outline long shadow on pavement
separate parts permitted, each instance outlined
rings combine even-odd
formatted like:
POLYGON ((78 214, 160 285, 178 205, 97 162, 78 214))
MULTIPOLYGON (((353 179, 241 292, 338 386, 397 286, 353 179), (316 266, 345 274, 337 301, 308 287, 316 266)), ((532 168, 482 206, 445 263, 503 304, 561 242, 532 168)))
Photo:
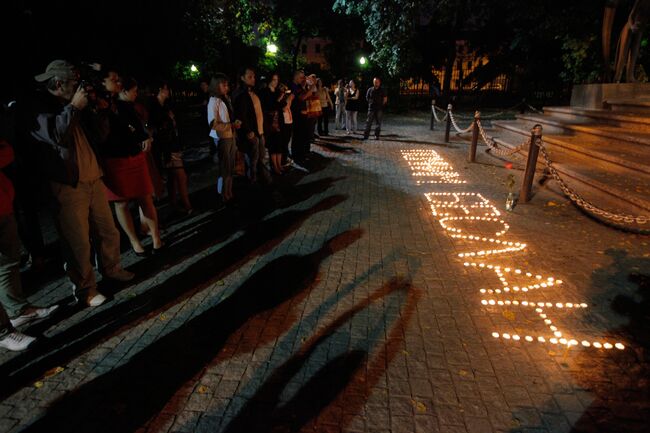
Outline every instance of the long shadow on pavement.
MULTIPOLYGON (((403 332, 410 319, 419 295, 408 280, 401 278, 394 278, 384 286, 345 312, 303 344, 297 353, 276 369, 223 431, 227 433, 262 432, 296 432, 318 417, 337 420, 325 413, 333 406, 345 405, 347 414, 357 415, 369 396, 370 390, 387 368, 396 353, 401 340, 396 337, 403 332), (352 344, 352 348, 333 356, 324 363, 314 360, 316 351, 327 352, 326 345, 333 340, 350 341, 350 322, 363 311, 369 314, 371 324, 366 338, 352 344), (288 385, 297 379, 299 372, 310 367, 310 364, 321 364, 315 373, 307 379, 303 386, 283 403, 282 398, 288 385), (382 311, 371 311, 373 303, 383 300, 382 311), (344 394, 347 388, 355 393, 353 400, 344 394)), ((343 428, 348 419, 337 418, 343 428)))
MULTIPOLYGON (((136 326, 143 321, 179 303, 208 286, 211 282, 225 277, 256 256, 265 254, 302 225, 310 216, 334 207, 344 201, 346 197, 338 195, 325 198, 309 209, 298 211, 287 211, 268 219, 249 226, 245 233, 209 255, 190 265, 180 273, 172 276, 160 284, 155 286, 136 296, 97 313, 83 321, 42 342, 32 350, 14 357, 0 367, 0 377, 6 377, 0 392, 0 398, 4 399, 28 383, 37 379, 50 369, 66 363, 115 334, 136 326)), ((198 242, 211 243, 205 239, 205 234, 201 234, 198 242)))
POLYGON ((612 309, 619 314, 630 319, 628 324, 607 332, 612 340, 623 340, 628 343, 625 351, 602 349, 596 353, 585 351, 581 354, 581 364, 580 374, 577 378, 582 388, 592 393, 595 398, 573 427, 572 432, 647 432, 650 425, 650 328, 648 324, 650 320, 650 259, 643 257, 630 257, 624 250, 610 249, 605 252, 615 260, 607 267, 595 271, 592 277, 592 283, 596 288, 615 289, 618 293, 623 286, 627 294, 618 294, 611 302, 612 309))
MULTIPOLYGON (((335 182, 341 179, 329 177, 298 185, 284 185, 280 188, 282 192, 280 202, 275 202, 270 195, 260 191, 250 191, 250 195, 243 199, 238 207, 212 214, 186 226, 177 233, 165 238, 168 246, 162 253, 140 261, 128 268, 136 273, 136 278, 128 283, 113 283, 109 286, 106 282, 100 282, 99 288, 103 293, 113 295, 127 287, 133 286, 170 267, 181 262, 206 248, 225 240, 234 233, 260 221, 268 214, 275 210, 290 207, 325 191, 335 182)), ((82 304, 70 305, 71 298, 61 301, 62 306, 52 317, 24 330, 31 335, 38 335, 57 323, 72 316, 85 308, 82 304)), ((4 395, 0 389, 0 398, 4 395)))
POLYGON ((46 415, 24 430, 24 432, 126 432, 135 430, 161 409, 178 388, 203 369, 223 347, 229 336, 256 315, 279 306, 297 296, 307 294, 318 277, 321 262, 329 256, 348 247, 362 236, 361 230, 351 230, 342 233, 327 241, 319 250, 307 255, 286 255, 273 260, 262 267, 247 280, 228 298, 157 340, 136 354, 123 365, 85 384, 53 403, 46 415))

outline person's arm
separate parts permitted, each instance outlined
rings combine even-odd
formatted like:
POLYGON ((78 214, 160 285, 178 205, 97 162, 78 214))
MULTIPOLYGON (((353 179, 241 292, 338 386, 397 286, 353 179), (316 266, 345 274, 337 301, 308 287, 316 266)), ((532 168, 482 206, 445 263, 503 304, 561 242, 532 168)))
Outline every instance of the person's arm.
POLYGON ((36 115, 35 128, 31 131, 31 135, 40 141, 56 146, 60 146, 63 139, 67 133, 72 122, 78 121, 78 115, 79 111, 84 109, 88 103, 85 90, 79 88, 73 96, 71 101, 59 114, 47 113, 40 113, 36 115))
POLYGON ((238 94, 234 101, 234 112, 235 118, 242 122, 240 128, 241 133, 250 139, 254 138, 255 132, 252 128, 257 126, 255 125, 250 125, 248 119, 247 113, 246 100, 248 100, 252 105, 252 102, 246 90, 238 94))
POLYGON ((330 108, 334 108, 334 103, 332 101, 329 91, 326 91, 327 99, 330 108))
POLYGON ((372 87, 371 87, 367 89, 366 95, 365 97, 367 102, 370 102, 371 97, 372 87))
POLYGON ((230 122, 226 122, 225 119, 228 116, 223 116, 222 109, 226 108, 224 103, 218 98, 216 102, 213 107, 214 119, 212 123, 212 129, 214 129, 220 137, 233 128, 230 122))
POLYGON ((13 149, 10 144, 6 141, 0 138, 0 168, 4 168, 13 162, 14 158, 14 153, 13 149))
POLYGON ((359 98, 359 91, 357 88, 352 94, 349 99, 358 100, 359 98))

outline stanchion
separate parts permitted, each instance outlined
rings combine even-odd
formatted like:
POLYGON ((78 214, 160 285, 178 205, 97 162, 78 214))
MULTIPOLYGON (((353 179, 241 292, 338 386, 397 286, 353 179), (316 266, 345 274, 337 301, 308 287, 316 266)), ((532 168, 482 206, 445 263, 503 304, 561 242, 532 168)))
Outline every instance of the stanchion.
POLYGON ((432 132, 435 128, 434 129, 435 120, 435 103, 436 103, 435 99, 432 99, 431 108, 431 112, 430 129, 432 132))
POLYGON ((445 142, 449 144, 450 138, 450 134, 452 123, 451 117, 452 105, 448 103, 447 110, 447 120, 445 132, 445 142))
POLYGON ((539 152, 539 148, 538 144, 542 137, 542 127, 540 124, 536 124, 531 131, 531 139, 528 152, 528 157, 523 182, 520 194, 520 201, 525 203, 530 201, 532 185, 536 169, 537 161, 539 152))
POLYGON ((469 162, 475 162, 479 132, 478 123, 480 119, 480 112, 476 110, 472 127, 472 138, 469 155, 469 162))

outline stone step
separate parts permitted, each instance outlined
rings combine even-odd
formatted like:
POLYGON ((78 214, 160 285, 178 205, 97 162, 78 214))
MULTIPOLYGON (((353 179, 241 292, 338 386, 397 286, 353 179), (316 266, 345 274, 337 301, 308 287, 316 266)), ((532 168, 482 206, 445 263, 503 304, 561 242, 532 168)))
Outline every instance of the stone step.
POLYGON ((646 114, 633 113, 620 111, 614 112, 610 110, 600 110, 577 107, 544 107, 544 113, 560 120, 582 125, 596 126, 604 124, 629 129, 636 131, 641 131, 650 133, 650 115, 646 114))
POLYGON ((646 146, 650 146, 650 133, 634 131, 616 126, 599 124, 584 125, 574 124, 570 121, 560 119, 550 115, 517 115, 516 118, 525 122, 539 123, 552 134, 559 133, 572 133, 579 132, 594 136, 602 137, 646 146))
POLYGON ((650 115, 650 98, 641 98, 639 99, 612 99, 604 101, 604 105, 609 108, 614 112, 621 112, 636 113, 641 114, 650 115))
MULTIPOLYGON (((636 171, 583 155, 562 148, 558 146, 550 145, 548 149, 549 156, 555 167, 568 185, 585 199, 611 212, 637 215, 650 216, 650 174, 636 171)), ((522 142, 523 135, 514 131, 502 129, 486 131, 501 146, 507 148, 515 148, 522 142)), ((546 166, 541 154, 538 163, 539 171, 546 166)), ((527 148, 522 154, 523 158, 519 159, 521 164, 526 165, 527 148)))
MULTIPOLYGON (((650 151, 644 146, 597 136, 593 136, 578 132, 571 135, 554 133, 544 130, 544 139, 547 143, 581 154, 635 170, 650 174, 650 151)), ((512 121, 500 121, 492 123, 495 128, 505 130, 520 134, 520 142, 530 137, 530 131, 534 125, 534 122, 512 121)))

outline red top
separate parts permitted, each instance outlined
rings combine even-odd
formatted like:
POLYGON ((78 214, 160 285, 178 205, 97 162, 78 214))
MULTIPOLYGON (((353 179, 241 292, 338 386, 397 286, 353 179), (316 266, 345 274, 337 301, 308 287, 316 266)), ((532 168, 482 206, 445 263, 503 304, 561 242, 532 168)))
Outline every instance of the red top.
MULTIPOLYGON (((13 213, 14 188, 10 180, 6 177, 2 171, 0 171, 0 216, 8 215, 13 213)), ((9 165, 14 160, 14 153, 12 147, 5 141, 0 139, 0 169, 2 169, 9 165)))

